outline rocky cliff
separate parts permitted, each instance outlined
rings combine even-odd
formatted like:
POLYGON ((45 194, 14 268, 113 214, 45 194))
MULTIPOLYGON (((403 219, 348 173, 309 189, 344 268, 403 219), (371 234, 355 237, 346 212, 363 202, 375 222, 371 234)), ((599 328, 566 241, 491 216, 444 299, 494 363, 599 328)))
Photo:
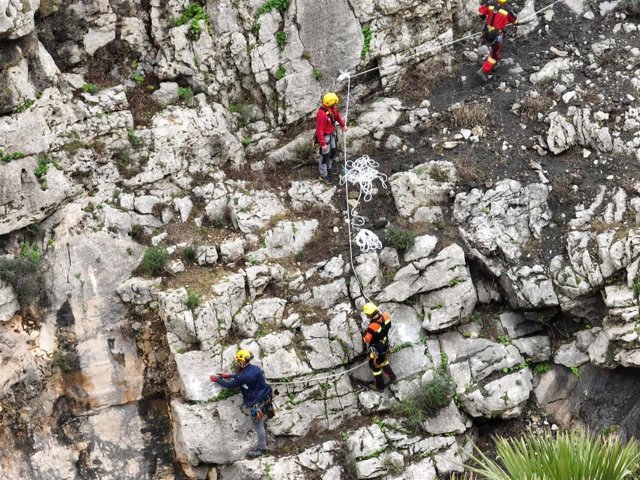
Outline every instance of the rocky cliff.
POLYGON ((507 39, 506 58, 489 85, 473 75, 487 50, 473 40, 442 49, 436 46, 478 31, 473 5, 453 1, 381 0, 128 1, 7 1, 0 14, 0 477, 10 479, 119 479, 436 479, 462 471, 473 439, 482 444, 487 425, 509 425, 508 432, 580 425, 637 435, 634 417, 638 365, 640 173, 637 163, 640 140, 640 34, 626 3, 563 0, 536 14, 551 2, 514 2, 521 15, 532 20, 507 39), (335 89, 349 108, 350 128, 344 143, 351 161, 366 153, 380 164, 371 200, 356 207, 365 227, 381 237, 383 249, 350 252, 345 205, 355 206, 358 187, 319 183, 309 141, 319 97, 335 89), (237 348, 249 349, 277 390, 277 416, 267 423, 271 456, 243 460, 255 440, 250 420, 239 411, 240 400, 209 381, 209 373, 230 369, 237 348), (360 335, 364 322, 357 309, 367 300, 378 302, 393 318, 391 362, 399 379, 382 394, 364 389, 354 379, 370 379, 360 335), (443 406, 424 418, 406 411, 418 392, 443 379, 451 384, 443 406), (345 72, 368 72, 347 82, 345 72))

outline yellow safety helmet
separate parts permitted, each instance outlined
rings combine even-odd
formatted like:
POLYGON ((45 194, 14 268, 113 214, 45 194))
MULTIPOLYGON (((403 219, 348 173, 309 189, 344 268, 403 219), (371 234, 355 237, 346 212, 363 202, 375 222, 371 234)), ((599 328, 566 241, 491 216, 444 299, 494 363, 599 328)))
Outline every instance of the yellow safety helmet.
POLYGON ((377 312, 378 311, 378 307, 374 304, 370 302, 363 305, 362 310, 365 315, 370 316, 377 312))
POLYGON ((499 3, 501 4, 508 3, 508 0, 498 0, 498 4, 499 3))
POLYGON ((328 92, 323 96, 322 101, 323 105, 330 107, 335 105, 340 102, 339 101, 339 97, 333 92, 328 92))
POLYGON ((249 351, 242 349, 236 353, 235 357, 235 361, 238 362, 246 363, 250 361, 253 357, 253 355, 249 351))

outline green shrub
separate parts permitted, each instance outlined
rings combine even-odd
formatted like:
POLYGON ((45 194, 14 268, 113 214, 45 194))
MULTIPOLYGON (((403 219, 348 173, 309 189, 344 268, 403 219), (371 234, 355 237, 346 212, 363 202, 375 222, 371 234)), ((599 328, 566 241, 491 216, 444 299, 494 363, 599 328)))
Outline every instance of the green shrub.
POLYGON ((282 31, 279 31, 275 33, 275 37, 278 45, 281 50, 283 49, 287 42, 287 36, 286 32, 282 31))
POLYGON ((128 138, 131 145, 134 149, 135 149, 139 148, 141 144, 139 139, 137 138, 136 133, 134 128, 129 128, 127 131, 128 138))
POLYGON ((30 306, 40 304, 43 299, 45 294, 44 285, 44 280, 42 274, 42 257, 40 253, 35 254, 37 251, 31 245, 24 254, 21 254, 20 258, 0 258, 0 278, 12 286, 13 289, 21 308, 26 309, 30 306))
POLYGON ((7 153, 0 149, 0 161, 7 163, 13 160, 24 158, 25 156, 23 153, 19 152, 7 153))
POLYGON ((493 480, 529 480, 533 479, 548 480, 620 480, 636 478, 640 468, 640 444, 633 438, 625 444, 616 436, 596 437, 583 431, 559 433, 557 436, 549 435, 540 436, 529 433, 518 439, 496 438, 497 455, 495 460, 476 449, 478 456, 473 458, 474 464, 466 468, 477 475, 482 479, 493 480))
POLYGON ((132 73, 131 78, 139 85, 143 83, 145 79, 144 75, 136 71, 132 73))
POLYGON ((188 291, 186 304, 187 308, 188 308, 193 311, 196 308, 201 304, 201 296, 198 292, 188 291))
POLYGON ((312 77, 317 80, 320 80, 322 77, 322 72, 319 70, 314 68, 312 71, 312 77))
POLYGON ((210 18, 203 6, 197 3, 193 3, 188 5, 183 13, 176 21, 176 26, 180 26, 190 22, 190 34, 193 39, 198 40, 201 34, 200 21, 204 20, 209 32, 211 32, 211 23, 210 18))
POLYGON ((179 98, 186 104, 190 106, 192 102, 194 97, 194 93, 192 89, 188 87, 178 87, 177 91, 179 98))
POLYGON ((197 247, 192 245, 185 247, 182 252, 182 255, 184 259, 191 263, 196 263, 197 259, 197 247))
POLYGON ((42 190, 45 191, 47 190, 46 177, 49 169, 49 165, 53 165, 55 168, 59 169, 61 168, 57 162, 57 161, 52 159, 45 155, 39 155, 37 159, 37 165, 34 174, 37 178, 42 190))
POLYGON ((433 379, 424 383, 416 394, 393 406, 395 412, 406 417, 406 421, 410 429, 416 434, 420 431, 422 422, 428 417, 434 414, 439 410, 449 404, 454 392, 454 384, 448 375, 438 372, 434 374, 433 379))
POLYGON ((34 104, 34 100, 30 99, 27 99, 23 104, 19 106, 16 110, 17 113, 21 113, 27 110, 34 104))
POLYGON ((96 84, 90 83, 86 83, 82 85, 82 90, 87 93, 93 94, 97 93, 100 89, 96 84))
POLYGON ((286 76, 286 72, 285 68, 281 63, 275 73, 275 77, 278 81, 286 76))
POLYGON ((550 370, 550 366, 548 362, 543 362, 536 364, 533 368, 533 372, 538 375, 542 375, 550 370))
POLYGON ((150 246, 145 252, 140 267, 143 272, 152 275, 158 275, 163 271, 168 259, 168 253, 165 247, 158 246, 150 246))
POLYGON ((387 228, 386 235, 386 239, 388 244, 393 247, 401 251, 407 250, 412 247, 415 243, 415 235, 414 233, 395 226, 391 225, 387 228))
POLYGON ((361 51, 361 59, 365 59, 365 58, 368 54, 370 50, 370 45, 372 37, 372 32, 370 26, 367 26, 363 27, 362 31, 364 38, 364 42, 363 47, 361 51))
POLYGON ((276 10, 282 13, 286 12, 288 9, 290 4, 290 0, 269 0, 266 2, 256 10, 255 17, 260 17, 260 16, 273 10, 276 10))

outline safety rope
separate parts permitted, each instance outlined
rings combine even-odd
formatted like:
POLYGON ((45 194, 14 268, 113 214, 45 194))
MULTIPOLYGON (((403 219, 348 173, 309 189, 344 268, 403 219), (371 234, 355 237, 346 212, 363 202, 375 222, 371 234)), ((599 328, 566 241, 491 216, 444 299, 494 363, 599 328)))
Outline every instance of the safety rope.
MULTIPOLYGON (((481 35, 483 32, 478 32, 451 41, 428 48, 420 52, 404 57, 404 64, 408 60, 437 50, 481 35)), ((338 84, 348 78, 350 89, 350 79, 381 69, 382 65, 377 66, 364 71, 352 74, 347 71, 341 71, 336 81, 338 84)), ((565 0, 555 0, 555 1, 539 10, 521 19, 517 19, 519 24, 523 23, 528 19, 536 16, 540 13, 565 0)), ((413 47, 397 53, 395 55, 402 54, 416 47, 413 47)))
POLYGON ((332 378, 340 377, 349 373, 355 370, 368 363, 368 360, 367 360, 347 370, 335 373, 322 377, 316 377, 305 380, 285 382, 269 382, 269 385, 274 386, 280 385, 284 386, 300 384, 306 384, 325 381, 332 378))

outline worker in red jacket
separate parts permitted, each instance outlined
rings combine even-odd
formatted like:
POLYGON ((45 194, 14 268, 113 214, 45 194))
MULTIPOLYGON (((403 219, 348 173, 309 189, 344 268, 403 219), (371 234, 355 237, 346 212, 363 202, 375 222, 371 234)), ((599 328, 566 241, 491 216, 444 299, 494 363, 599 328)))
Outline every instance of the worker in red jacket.
POLYGON ((479 11, 480 16, 486 21, 481 38, 481 42, 489 46, 489 54, 477 74, 486 82, 498 61, 502 58, 504 39, 504 28, 510 24, 517 25, 517 18, 508 4, 508 0, 490 0, 489 2, 480 6, 479 11))
POLYGON ((331 180, 330 173, 333 161, 337 152, 337 138, 335 124, 338 123, 344 132, 347 128, 337 108, 339 102, 339 98, 334 92, 328 92, 323 96, 321 105, 316 116, 316 140, 320 144, 319 155, 319 165, 320 179, 324 182, 330 184, 331 180))

